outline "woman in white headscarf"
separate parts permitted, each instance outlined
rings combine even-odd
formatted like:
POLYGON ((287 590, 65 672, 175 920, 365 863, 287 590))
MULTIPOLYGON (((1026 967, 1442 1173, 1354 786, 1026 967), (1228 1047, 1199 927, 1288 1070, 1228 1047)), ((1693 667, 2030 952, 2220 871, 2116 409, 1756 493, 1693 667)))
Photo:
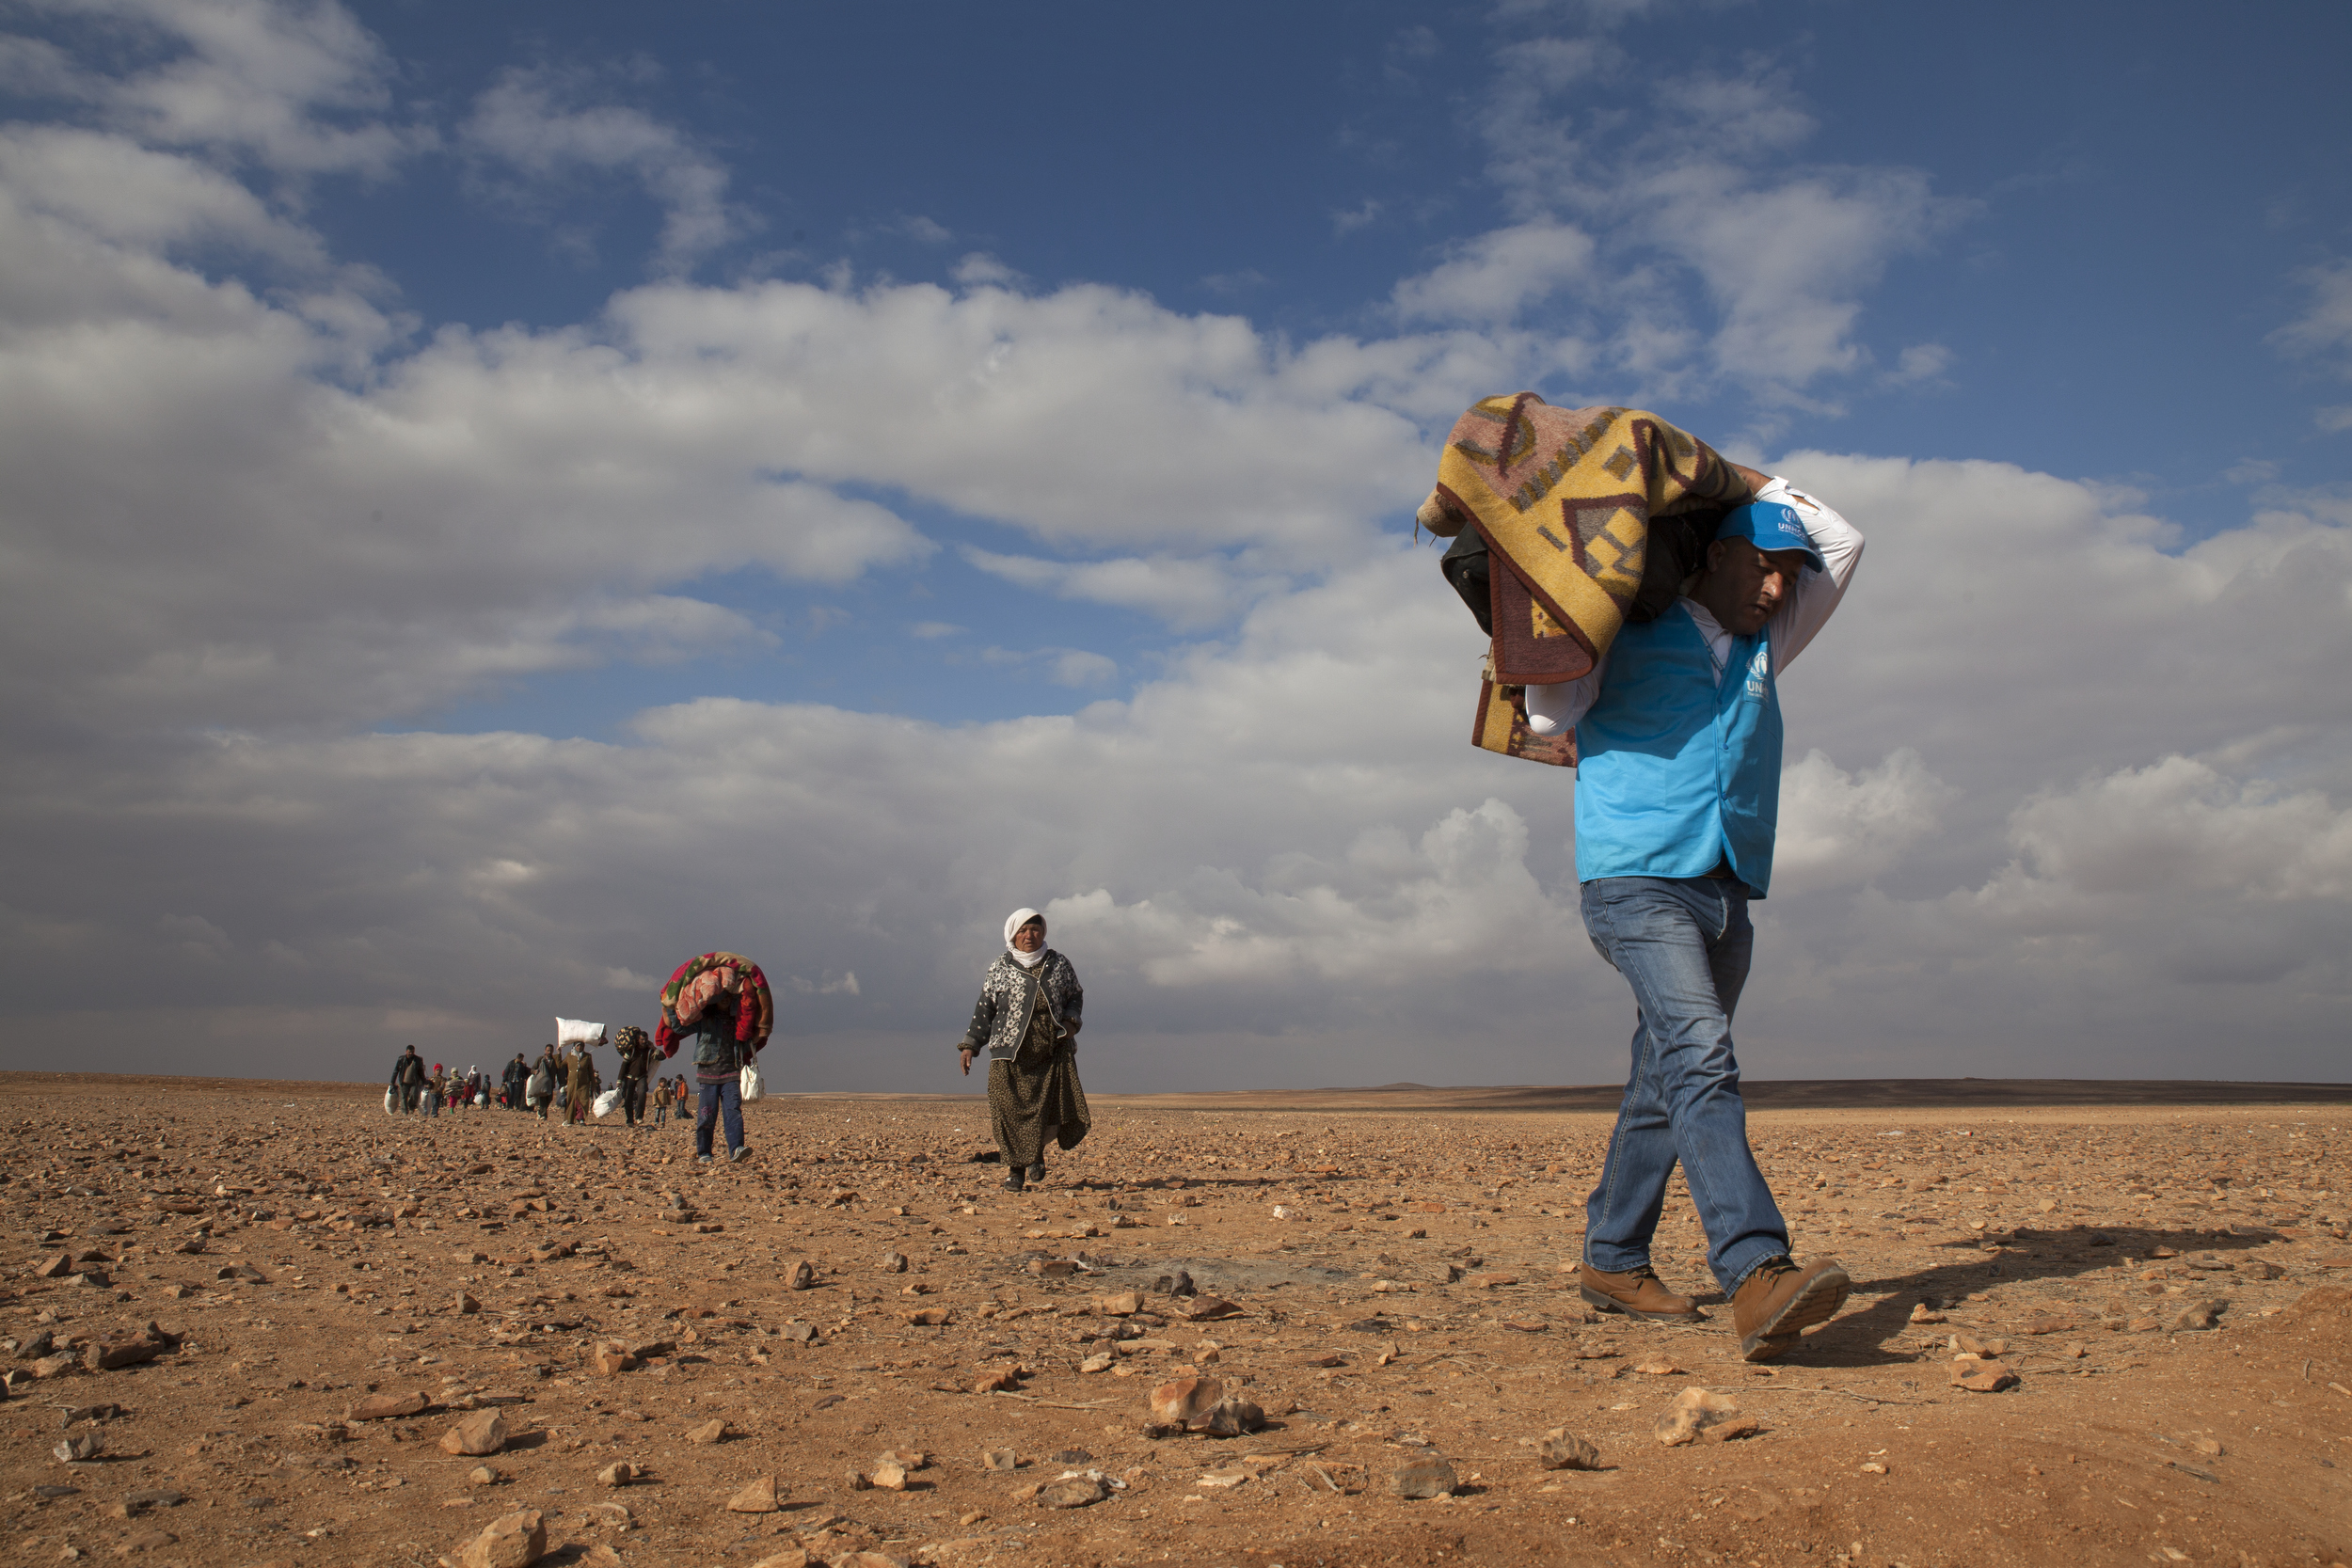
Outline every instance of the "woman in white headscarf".
POLYGON ((1082 1023, 1083 990, 1067 958, 1045 944, 1046 923, 1037 910, 1023 908, 1008 918, 1004 930, 1006 947, 987 971, 969 1027, 958 1047, 964 1074, 984 1050, 989 1056, 988 1091, 993 1134, 1008 1170, 1004 1187, 1015 1193, 1044 1179, 1043 1152, 1049 1142, 1073 1149, 1089 1132, 1090 1118, 1074 1063, 1074 1038, 1082 1023))

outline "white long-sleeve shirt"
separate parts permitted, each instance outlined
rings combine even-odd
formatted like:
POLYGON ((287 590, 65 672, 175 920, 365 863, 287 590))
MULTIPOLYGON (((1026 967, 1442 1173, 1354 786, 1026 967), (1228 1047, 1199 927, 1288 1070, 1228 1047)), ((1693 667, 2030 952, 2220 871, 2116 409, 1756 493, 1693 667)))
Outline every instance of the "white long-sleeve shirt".
MULTIPOLYGON (((1774 476, 1757 494, 1756 499, 1783 502, 1798 510, 1811 542, 1823 558, 1826 570, 1805 566, 1765 627, 1775 678, 1816 636, 1840 602, 1863 552, 1864 537, 1836 512, 1774 476)), ((1530 730, 1539 736, 1574 728, 1597 699, 1607 670, 1606 654, 1590 673, 1575 681, 1527 687, 1525 693, 1530 730)), ((1677 599, 1700 630, 1720 676, 1733 639, 1707 610, 1687 595, 1677 599)))

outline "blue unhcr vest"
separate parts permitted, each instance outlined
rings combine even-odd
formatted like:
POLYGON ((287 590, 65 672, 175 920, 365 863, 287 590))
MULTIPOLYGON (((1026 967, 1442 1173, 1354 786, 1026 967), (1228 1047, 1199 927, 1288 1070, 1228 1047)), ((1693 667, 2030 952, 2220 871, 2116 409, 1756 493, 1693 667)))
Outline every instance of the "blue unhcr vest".
POLYGON ((1655 621, 1623 626, 1611 647, 1600 696, 1575 730, 1580 761, 1574 805, 1579 881, 1629 875, 1686 879, 1704 877, 1725 859, 1755 898, 1768 890, 1774 844, 1783 733, 1766 634, 1735 637, 1719 679, 1700 629, 1679 603, 1655 621))

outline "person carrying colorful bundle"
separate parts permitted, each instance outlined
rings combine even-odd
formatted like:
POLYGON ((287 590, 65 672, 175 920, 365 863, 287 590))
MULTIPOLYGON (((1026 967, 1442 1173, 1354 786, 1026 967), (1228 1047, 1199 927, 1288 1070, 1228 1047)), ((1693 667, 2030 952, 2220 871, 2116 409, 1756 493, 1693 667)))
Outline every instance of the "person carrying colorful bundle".
POLYGON ((759 966, 739 955, 715 951, 689 960, 676 969, 660 992, 661 1016, 654 1040, 666 1059, 690 1038, 693 1043, 692 1063, 699 1094, 695 1125, 697 1164, 714 1163, 714 1135, 723 1123, 730 1162, 741 1162, 751 1155, 742 1132, 741 1075, 767 1042, 773 1023, 773 997, 759 966))

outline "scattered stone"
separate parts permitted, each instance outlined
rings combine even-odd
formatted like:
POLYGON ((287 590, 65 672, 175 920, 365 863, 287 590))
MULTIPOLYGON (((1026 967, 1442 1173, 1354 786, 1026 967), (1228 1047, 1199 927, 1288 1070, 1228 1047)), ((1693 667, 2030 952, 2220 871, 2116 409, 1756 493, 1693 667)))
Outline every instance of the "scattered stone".
POLYGON ((795 1262, 787 1273, 785 1283, 788 1290, 803 1291, 812 1288, 816 1282, 816 1275, 813 1265, 803 1259, 795 1262))
POLYGON ((910 1260, 902 1254, 894 1250, 885 1253, 881 1261, 880 1267, 883 1273, 901 1274, 907 1272, 910 1260))
POLYGON ((615 1376, 635 1369, 639 1364, 638 1357, 627 1347, 617 1342, 608 1342, 599 1346, 591 1357, 591 1367, 601 1375, 615 1376))
POLYGON ((1131 1316, 1143 1310, 1143 1299, 1139 1292, 1124 1291, 1099 1296, 1094 1303, 1094 1310, 1101 1315, 1118 1317, 1131 1316))
POLYGON ((1081 1361, 1078 1370, 1081 1374, 1092 1375, 1107 1371, 1116 1364, 1117 1358, 1115 1354, 1108 1352, 1100 1352, 1089 1355, 1081 1361))
POLYGON ((1045 1507, 1067 1510, 1089 1506, 1110 1497, 1109 1490, 1103 1481, 1093 1476, 1075 1476, 1041 1486, 1036 1499, 1045 1507))
POLYGON ((983 1469, 992 1472, 1010 1472, 1017 1468, 1017 1453, 1012 1448, 999 1448, 981 1450, 981 1465, 983 1469))
POLYGON ((2026 1336, 2035 1337, 2072 1331, 2077 1326, 2074 1319, 2068 1315, 2054 1313, 2046 1313, 2032 1317, 2020 1325, 2020 1332, 2026 1336))
POLYGON ((805 1548, 795 1546, 758 1560, 750 1568, 818 1568, 818 1560, 812 1559, 805 1548))
POLYGON ((439 1445, 443 1451, 454 1455, 478 1457, 496 1454, 504 1447, 511 1433, 501 1411, 492 1408, 479 1410, 453 1427, 441 1437, 439 1445))
POLYGON ((724 1419, 713 1419, 691 1428, 684 1434, 689 1442, 700 1446, 715 1445, 723 1441, 731 1433, 728 1424, 724 1419))
POLYGON ((1219 1401, 1205 1416, 1192 1423, 1192 1429, 1215 1437, 1228 1437, 1254 1433, 1264 1428, 1265 1418, 1262 1407, 1253 1402, 1228 1396, 1219 1401))
POLYGON ((1599 1454, 1596 1446, 1587 1440, 1570 1433, 1564 1428, 1554 1428, 1537 1440, 1536 1450, 1539 1463, 1546 1470, 1595 1470, 1599 1468, 1599 1454))
POLYGON ((950 1323, 952 1316, 950 1309, 944 1307, 928 1307, 905 1313, 903 1318, 911 1326, 941 1326, 950 1323))
POLYGON ((1187 1377, 1175 1380, 1152 1388, 1149 1396, 1149 1412, 1154 1423, 1184 1427, 1204 1418, 1224 1396, 1224 1385, 1216 1378, 1187 1377))
POLYGON ((1390 1475, 1390 1490, 1398 1497, 1409 1499, 1426 1499, 1453 1494, 1460 1483, 1452 1463, 1438 1457, 1431 1456, 1410 1461, 1395 1468, 1390 1475))
POLYGON ((1640 1374, 1656 1376, 1681 1375, 1684 1370, 1669 1358, 1654 1355, 1634 1364, 1629 1370, 1640 1374))
POLYGON ((2218 1318, 2226 1308, 2226 1302, 2206 1302, 2189 1306, 2182 1309, 2173 1320, 2169 1327, 2176 1332, 2199 1332, 2212 1330, 2218 1326, 2218 1318))
POLYGON ((375 1394, 360 1401, 351 1407, 345 1418, 347 1421, 373 1421, 398 1418, 422 1414, 430 1402, 427 1395, 421 1392, 404 1395, 383 1393, 375 1394))
POLYGON ((1662 1446, 1679 1446, 1693 1443, 1708 1427, 1723 1423, 1740 1415, 1738 1404, 1727 1397, 1712 1393, 1702 1386, 1693 1386, 1683 1390, 1654 1421, 1654 1435, 1662 1446))
POLYGON ((115 1556, 131 1556, 162 1549, 177 1544, 178 1537, 170 1533, 160 1529, 151 1528, 129 1534, 116 1546, 115 1556))
POLYGON ((609 1501, 589 1504, 586 1513, 592 1522, 602 1528, 625 1529, 633 1528, 636 1522, 632 1512, 627 1505, 617 1502, 609 1501))
POLYGON ((908 1487, 909 1476, 906 1467, 886 1458, 875 1465, 866 1478, 872 1488, 902 1493, 908 1487))
POLYGON ((2266 1259, 2250 1258, 2244 1260, 2239 1266, 2240 1272, 2249 1278, 2257 1280, 2273 1280, 2282 1276, 2285 1271, 2278 1264, 2266 1259))
POLYGON ((770 1513, 777 1512, 779 1507, 775 1475, 768 1473, 744 1485, 730 1497, 725 1506, 728 1512, 753 1513, 770 1513))
POLYGON ((463 1548, 456 1559, 460 1568, 528 1568, 547 1552, 546 1531, 542 1515, 538 1510, 524 1510, 502 1516, 489 1524, 463 1548))
POLYGON ((62 1278, 73 1273, 73 1259, 71 1252, 62 1252, 34 1266, 31 1272, 35 1277, 46 1279, 62 1278))
POLYGON ((1237 1304, 1220 1297, 1202 1295, 1197 1295, 1176 1302, 1171 1310, 1177 1315, 1192 1321, 1211 1321, 1242 1315, 1244 1309, 1237 1304))
POLYGON ((1961 1355, 1952 1361, 1949 1380, 1952 1386, 1970 1392, 1996 1393, 2017 1386, 2019 1380, 2013 1372, 1999 1361, 1961 1355))
POLYGON ((468 1473, 467 1480, 469 1486, 486 1486, 498 1484, 503 1478, 502 1473, 495 1467, 485 1465, 476 1466, 468 1473))
POLYGON ((617 1488, 628 1485, 637 1479, 639 1472, 631 1463, 625 1461, 617 1461, 597 1471, 595 1479, 598 1484, 610 1488, 617 1488))
POLYGON ((115 1370, 153 1360, 170 1346, 142 1336, 135 1338, 109 1343, 92 1342, 84 1348, 80 1361, 86 1370, 95 1372, 115 1370))
POLYGON ((65 1463, 80 1463, 94 1459, 103 1452, 105 1446, 103 1437, 96 1433, 86 1433, 63 1440, 55 1445, 53 1451, 56 1459, 65 1463))
POLYGON ((800 1322, 787 1322, 779 1329, 779 1336, 787 1341, 800 1343, 814 1343, 818 1338, 818 1331, 814 1325, 800 1322))
POLYGON ((480 1302, 472 1295, 463 1291, 455 1292, 453 1304, 453 1310, 458 1315, 470 1315, 480 1313, 480 1302))
POLYGON ((248 1263, 240 1262, 221 1268, 215 1277, 220 1280, 251 1283, 268 1283, 267 1277, 258 1269, 248 1263))

